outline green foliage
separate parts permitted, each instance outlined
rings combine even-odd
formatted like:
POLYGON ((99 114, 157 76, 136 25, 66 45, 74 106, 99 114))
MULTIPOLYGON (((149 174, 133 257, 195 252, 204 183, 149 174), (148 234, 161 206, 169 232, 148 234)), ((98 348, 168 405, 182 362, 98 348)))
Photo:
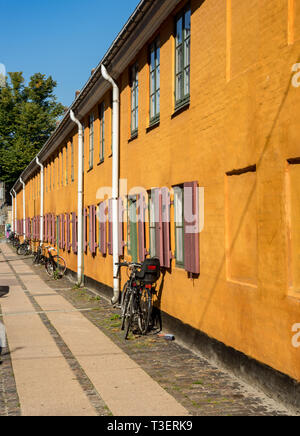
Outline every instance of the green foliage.
POLYGON ((25 85, 22 72, 9 73, 9 79, 6 77, 6 87, 0 87, 0 179, 10 184, 14 182, 28 165, 40 150, 56 127, 56 122, 59 116, 63 114, 66 108, 61 104, 56 102, 56 98, 53 92, 57 84, 51 77, 46 78, 46 76, 40 73, 35 74, 31 77, 28 86, 25 85))

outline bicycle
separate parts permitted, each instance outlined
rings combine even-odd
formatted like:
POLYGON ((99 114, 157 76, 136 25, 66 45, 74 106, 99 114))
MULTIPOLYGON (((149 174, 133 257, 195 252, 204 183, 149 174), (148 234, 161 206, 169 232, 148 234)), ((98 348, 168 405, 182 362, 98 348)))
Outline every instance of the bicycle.
POLYGON ((30 241, 29 239, 26 239, 23 243, 18 246, 17 250, 17 254, 20 255, 28 256, 32 254, 31 248, 30 241))
POLYGON ((125 262, 117 264, 119 267, 118 273, 122 266, 127 267, 130 273, 129 280, 124 284, 121 301, 122 321, 121 329, 125 331, 125 338, 127 340, 130 329, 133 327, 134 321, 137 321, 138 329, 142 335, 146 335, 149 329, 151 320, 153 304, 152 301, 155 290, 153 286, 156 283, 160 276, 160 264, 159 259, 155 258, 150 259, 146 259, 142 264, 125 262))
POLYGON ((66 270, 66 263, 64 259, 60 256, 56 255, 53 256, 51 252, 56 251, 53 247, 49 246, 46 246, 47 251, 49 256, 50 257, 46 258, 45 264, 45 268, 47 273, 50 277, 56 278, 56 275, 58 275, 60 279, 65 274, 66 270))
POLYGON ((45 265, 47 258, 43 253, 43 249, 42 245, 39 245, 36 252, 34 252, 33 264, 38 265, 45 265))

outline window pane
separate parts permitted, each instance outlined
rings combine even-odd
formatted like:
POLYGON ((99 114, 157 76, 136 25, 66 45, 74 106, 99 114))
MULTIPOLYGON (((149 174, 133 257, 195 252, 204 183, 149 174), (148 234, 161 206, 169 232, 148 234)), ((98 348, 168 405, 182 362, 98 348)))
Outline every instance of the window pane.
POLYGON ((183 229, 181 226, 180 228, 176 228, 176 258, 177 262, 182 263, 183 263, 183 229))
POLYGON ((185 38, 190 35, 191 23, 191 12, 189 9, 185 14, 185 21, 184 26, 185 34, 185 38))
POLYGON ((183 21, 182 17, 180 17, 177 22, 176 29, 176 45, 177 45, 182 43, 182 33, 183 21))
POLYGON ((182 71, 183 65, 183 48, 181 44, 176 50, 176 74, 177 74, 182 71))
POLYGON ((189 66, 188 69, 187 67, 185 71, 184 86, 184 93, 185 95, 189 95, 190 91, 190 71, 189 66))
POLYGON ((151 73, 150 88, 150 94, 152 95, 155 91, 156 90, 155 87, 155 71, 154 71, 152 72, 151 73))
POLYGON ((190 64, 190 38, 189 38, 185 41, 184 46, 185 44, 184 51, 184 67, 189 66, 190 64))
POLYGON ((160 66, 158 66, 156 70, 156 90, 160 89, 160 66))
POLYGON ((156 94, 156 114, 158 115, 160 112, 160 90, 158 90, 156 94))
POLYGON ((182 74, 181 74, 177 76, 176 81, 176 100, 178 100, 182 99, 183 95, 182 97, 182 81, 183 77, 182 74))

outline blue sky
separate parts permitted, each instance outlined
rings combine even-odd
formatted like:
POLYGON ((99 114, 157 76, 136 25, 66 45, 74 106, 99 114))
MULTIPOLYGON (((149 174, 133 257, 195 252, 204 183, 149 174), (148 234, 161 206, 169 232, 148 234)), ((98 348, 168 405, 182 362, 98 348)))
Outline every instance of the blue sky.
POLYGON ((139 0, 116 0, 112 1, 102 0, 17 0, 0 0, 1 21, 0 26, 1 35, 0 42, 0 63, 4 64, 7 71, 23 71, 27 83, 30 76, 37 72, 52 76, 57 82, 56 94, 60 102, 69 107, 74 99, 75 91, 82 88, 90 76, 91 69, 98 65, 103 56, 139 2, 139 0))

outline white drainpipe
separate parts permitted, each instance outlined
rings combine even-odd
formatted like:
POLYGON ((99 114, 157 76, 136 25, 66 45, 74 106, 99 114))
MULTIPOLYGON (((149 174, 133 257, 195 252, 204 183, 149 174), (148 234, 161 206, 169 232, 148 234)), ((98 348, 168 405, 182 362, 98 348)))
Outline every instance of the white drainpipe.
POLYGON ((14 221, 14 197, 11 191, 10 193, 12 200, 12 210, 11 225, 11 231, 14 232, 15 232, 14 221))
POLYGON ((43 164, 41 164, 38 157, 36 157, 36 163, 40 166, 41 170, 41 190, 40 188, 41 194, 40 213, 40 244, 42 245, 44 237, 43 230, 43 226, 44 206, 44 168, 43 164))
POLYGON ((119 219, 118 208, 119 186, 119 93, 119 89, 116 83, 108 73, 103 63, 101 66, 101 73, 104 79, 111 83, 113 90, 113 128, 112 137, 112 200, 113 212, 112 210, 113 218, 113 283, 114 295, 112 299, 112 304, 116 304, 118 302, 120 293, 120 284, 118 274, 118 268, 117 264, 119 261, 119 219))
POLYGON ((78 128, 78 243, 77 266, 77 279, 78 285, 83 285, 83 127, 79 120, 75 116, 73 111, 71 109, 70 113, 70 117, 73 122, 77 124, 78 128))
POLYGON ((14 230, 17 234, 17 195, 15 190, 13 188, 12 190, 15 196, 15 214, 14 218, 15 220, 14 229, 16 230, 14 230))
POLYGON ((23 188, 23 236, 25 240, 26 230, 26 208, 25 191, 25 184, 21 177, 20 179, 20 183, 22 184, 23 188))

